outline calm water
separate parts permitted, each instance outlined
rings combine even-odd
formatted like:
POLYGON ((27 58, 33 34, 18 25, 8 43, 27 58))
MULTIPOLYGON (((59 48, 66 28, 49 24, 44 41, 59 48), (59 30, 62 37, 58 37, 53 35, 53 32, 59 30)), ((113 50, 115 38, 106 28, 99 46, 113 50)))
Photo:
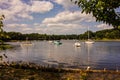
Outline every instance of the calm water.
POLYGON ((71 40, 67 40, 65 41, 61 41, 63 44, 59 46, 52 44, 54 43, 50 43, 47 41, 35 41, 31 42, 34 44, 31 46, 21 46, 18 44, 21 44, 16 42, 14 43, 10 43, 14 45, 18 45, 19 46, 15 46, 17 47, 11 50, 7 50, 2 52, 0 52, 1 56, 2 54, 6 54, 8 57, 8 59, 6 60, 13 61, 27 61, 39 64, 45 65, 58 66, 64 67, 81 68, 86 68, 87 66, 91 66, 92 69, 104 69, 102 68, 110 69, 114 69, 118 68, 120 71, 120 42, 96 42, 93 44, 88 45, 83 42, 81 42, 81 47, 75 47, 74 45, 75 41, 71 40))

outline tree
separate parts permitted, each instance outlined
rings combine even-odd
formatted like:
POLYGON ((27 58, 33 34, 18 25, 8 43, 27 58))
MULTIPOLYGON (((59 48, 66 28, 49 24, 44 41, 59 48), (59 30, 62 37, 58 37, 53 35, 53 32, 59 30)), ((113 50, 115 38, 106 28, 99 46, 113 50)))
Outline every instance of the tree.
POLYGON ((82 8, 82 13, 85 12, 87 14, 91 14, 92 12, 92 15, 97 19, 95 20, 100 22, 101 21, 104 23, 111 25, 115 28, 119 28, 117 27, 120 26, 120 15, 119 17, 116 13, 116 9, 115 11, 116 8, 120 9, 119 6, 120 8, 120 0, 70 0, 72 1, 76 2, 74 3, 76 4, 80 7, 82 8))
MULTIPOLYGON (((5 18, 4 15, 1 15, 0 18, 0 37, 1 39, 4 35, 4 32, 2 28, 3 26, 3 19, 5 18)), ((0 40, 1 44, 3 44, 3 42, 4 41, 0 40)))
POLYGON ((84 39, 88 39, 88 35, 90 39, 94 38, 94 33, 93 32, 88 30, 88 32, 87 30, 84 34, 83 33, 84 39), (89 36, 88 34, 89 32, 89 36))
POLYGON ((3 29, 4 26, 3 21, 5 18, 5 16, 4 15, 0 15, 0 41, 2 45, 3 43, 2 39, 4 38, 8 38, 10 37, 6 35, 3 29))
POLYGON ((0 33, 3 32, 3 28, 2 30, 3 24, 3 20, 5 17, 6 16, 2 15, 0 17, 0 33))

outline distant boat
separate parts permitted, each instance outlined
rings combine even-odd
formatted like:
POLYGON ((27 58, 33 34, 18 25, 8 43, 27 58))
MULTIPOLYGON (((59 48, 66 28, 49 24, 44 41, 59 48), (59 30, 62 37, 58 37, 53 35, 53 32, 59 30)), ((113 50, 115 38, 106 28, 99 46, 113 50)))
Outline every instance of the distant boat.
POLYGON ((75 44, 75 47, 80 47, 82 45, 78 42, 75 42, 74 46, 75 44))
POLYGON ((26 40, 26 41, 21 43, 20 45, 23 46, 32 46, 33 44, 30 40, 29 42, 27 37, 26 40))
POLYGON ((62 45, 62 41, 61 43, 60 40, 59 40, 52 42, 56 45, 62 45))
POLYGON ((89 40, 85 41, 85 43, 89 44, 93 44, 95 42, 93 40, 87 39, 89 40))
POLYGON ((27 45, 25 46, 29 45, 27 46, 32 45, 34 45, 30 42, 25 43, 27 42, 22 42, 21 45, 27 45))
POLYGON ((93 44, 94 42, 95 41, 91 40, 89 36, 90 36, 89 33, 89 26, 88 29, 88 40, 84 42, 87 44, 93 44))
POLYGON ((50 40, 47 42, 51 43, 54 41, 50 40))

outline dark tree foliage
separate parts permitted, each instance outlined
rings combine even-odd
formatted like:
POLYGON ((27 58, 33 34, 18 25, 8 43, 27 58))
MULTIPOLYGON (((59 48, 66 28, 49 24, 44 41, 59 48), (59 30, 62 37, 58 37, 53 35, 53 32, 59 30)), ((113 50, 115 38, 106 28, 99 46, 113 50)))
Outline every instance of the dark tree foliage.
POLYGON ((119 28, 118 27, 120 24, 120 17, 115 13, 117 13, 115 9, 117 8, 120 9, 119 6, 120 8, 120 0, 70 0, 72 1, 81 8, 82 8, 82 13, 85 12, 87 14, 91 14, 92 12, 92 15, 97 19, 95 20, 100 22, 101 21, 104 23, 111 25, 115 28, 119 28))
POLYGON ((4 26, 3 21, 5 18, 5 16, 4 15, 0 15, 0 44, 4 44, 3 40, 9 38, 8 34, 7 36, 6 33, 3 29, 4 26))
POLYGON ((98 31, 94 33, 95 35, 95 39, 120 39, 120 29, 108 29, 104 30, 98 31))
POLYGON ((4 32, 2 28, 3 28, 4 24, 3 26, 3 20, 5 17, 6 16, 2 15, 0 17, 0 37, 4 36, 3 35, 3 31, 4 32))
POLYGON ((78 34, 64 35, 53 35, 55 34, 51 35, 43 34, 33 33, 27 34, 23 34, 19 32, 5 32, 7 35, 11 37, 12 38, 4 38, 3 37, 4 41, 13 40, 26 40, 27 37, 29 41, 30 40, 62 40, 60 39, 69 40, 67 39, 71 40, 75 39, 82 40, 87 40, 88 38, 88 32, 89 32, 89 38, 92 39, 96 40, 109 39, 120 39, 120 29, 104 29, 106 30, 96 31, 97 32, 87 31, 82 34, 76 35, 78 34))

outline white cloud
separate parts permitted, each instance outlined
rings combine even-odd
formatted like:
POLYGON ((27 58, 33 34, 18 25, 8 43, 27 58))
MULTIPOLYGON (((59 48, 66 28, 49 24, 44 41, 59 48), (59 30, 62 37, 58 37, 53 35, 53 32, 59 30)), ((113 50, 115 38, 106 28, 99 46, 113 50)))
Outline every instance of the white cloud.
POLYGON ((75 24, 67 23, 68 24, 62 23, 54 23, 44 24, 36 23, 35 22, 33 31, 36 32, 40 33, 44 34, 42 33, 53 34, 74 34, 83 33, 85 28, 86 27, 79 24, 75 24), (82 31, 81 32, 81 30, 82 30, 82 31))
MULTIPOLYGON (((77 11, 71 12, 68 10, 71 9, 75 5, 69 0, 50 0, 50 3, 48 0, 41 0, 37 1, 37 0, 31 2, 25 3, 24 3, 20 0, 0 0, 0 13, 1 13, 5 14, 6 20, 7 18, 7 23, 4 28, 6 32, 7 31, 15 31, 25 33, 39 33, 44 34, 42 33, 53 34, 78 34, 83 33, 87 30, 87 26, 92 26, 92 28, 96 28, 92 30, 95 30, 108 28, 112 27, 104 24, 101 24, 94 26, 95 18, 93 18, 91 14, 87 15, 84 12, 82 15, 81 11, 77 11), (55 13, 58 13, 55 16, 53 11, 52 18, 50 13, 50 15, 46 14, 44 15, 43 13, 50 11, 55 5, 55 8, 57 4, 53 5, 51 2, 55 2, 61 5, 65 8, 65 11, 61 12, 58 10, 55 13), (33 13, 36 13, 41 15, 40 13, 42 13, 43 17, 42 15, 42 19, 34 19, 35 17, 33 15, 33 13), (27 21, 24 20, 28 19, 30 21, 27 21), (35 21, 31 21, 33 18, 34 20, 35 21), (18 21, 19 19, 19 23, 17 23, 18 21), (41 22, 41 20, 42 20, 44 21, 41 22), (36 22, 36 23, 33 22, 37 21, 36 22), (40 23, 37 22, 39 22, 40 20, 40 23), (20 22, 21 20, 22 22, 20 22), (13 21, 14 20, 16 21, 13 21)), ((61 9, 61 6, 60 7, 61 9)))
POLYGON ((101 29, 109 29, 113 28, 113 27, 106 24, 100 24, 95 26, 98 28, 101 29))
POLYGON ((87 22, 91 22, 95 21, 95 18, 91 17, 93 16, 89 14, 90 15, 86 15, 84 12, 83 14, 79 11, 73 12, 67 11, 63 11, 65 12, 62 12, 56 15, 55 17, 51 18, 47 18, 43 20, 43 23, 54 23, 67 22, 71 23, 72 22, 78 22, 79 23, 83 21, 87 22))
POLYGON ((0 11, 2 15, 3 13, 6 17, 6 20, 17 20, 22 18, 23 19, 33 19, 33 16, 30 14, 35 13, 44 13, 50 11, 54 7, 52 3, 47 1, 32 1, 31 4, 28 4, 24 3, 20 0, 0 0, 0 11))
MULTIPOLYGON (((87 26, 84 26, 80 24, 69 23, 65 24, 67 23, 49 23, 47 24, 35 23, 32 25, 28 24, 30 25, 26 24, 20 24, 14 23, 16 24, 9 24, 4 27, 6 31, 15 31, 19 32, 19 31, 23 33, 35 33, 46 34, 44 33, 51 34, 80 34, 85 32, 86 30, 87 32, 87 26), (33 26, 35 27, 32 27, 33 26)), ((93 28, 98 28, 99 30, 112 28, 113 27, 105 24, 98 24, 100 25, 95 25, 97 26, 93 28)))
POLYGON ((67 34, 72 33, 70 34, 74 33, 73 34, 77 33, 81 33, 79 32, 85 28, 83 26, 79 24, 75 24, 67 23, 68 24, 60 23, 54 23, 52 24, 47 24, 47 28, 49 29, 47 29, 50 33, 50 31, 54 33, 61 34, 67 34))
POLYGON ((28 27, 31 26, 27 24, 23 24, 11 23, 13 24, 8 24, 4 27, 5 31, 14 31, 18 32, 27 33, 33 30, 31 29, 33 28, 28 27))
POLYGON ((35 23, 32 25, 28 24, 30 25, 26 24, 20 24, 14 23, 16 24, 9 24, 4 27, 6 31, 15 31, 25 33, 36 33, 45 34, 43 33, 52 34, 78 34, 83 33, 87 30, 87 26, 84 26, 80 24, 72 23, 49 23, 47 24, 35 23))
POLYGON ((91 17, 93 16, 89 14, 90 15, 86 15, 84 12, 82 15, 81 11, 69 12, 71 11, 64 11, 59 13, 55 16, 50 18, 45 18, 42 23, 43 24, 47 27, 46 32, 50 32, 49 33, 51 32, 59 34, 66 34, 71 33, 75 34, 73 33, 79 34, 77 33, 82 33, 87 30, 87 26, 84 25, 83 27, 83 23, 88 22, 88 23, 91 22, 95 22, 95 18, 91 17))
POLYGON ((70 8, 74 6, 75 6, 74 3, 71 2, 71 0, 55 0, 53 1, 61 5, 66 9, 68 10, 70 8))
POLYGON ((33 17, 31 16, 30 16, 27 10, 28 5, 27 5, 21 2, 23 1, 20 0, 7 0, 3 1, 0 1, 0 6, 1 4, 0 11, 0 12, 6 16, 6 20, 17 20, 17 17, 22 18, 26 18, 30 19, 33 17), (6 8, 3 7, 6 6, 6 8), (27 18, 26 16, 27 14, 27 18), (23 16, 20 16, 21 15, 23 16))
POLYGON ((32 28, 26 27, 27 28, 22 28, 23 33, 24 32, 28 32, 32 30, 32 28))
POLYGON ((48 27, 57 27, 55 28, 59 27, 68 28, 73 28, 71 29, 81 26, 78 24, 74 24, 68 23, 70 24, 58 23, 52 23, 54 24, 50 23, 52 24, 47 24, 48 27))
POLYGON ((32 24, 35 26, 39 26, 41 24, 37 23, 32 24))
POLYGON ((4 29, 5 28, 12 28, 10 29, 14 28, 17 29, 18 28, 22 28, 20 29, 24 28, 22 29, 29 27, 29 25, 27 24, 23 24, 14 23, 10 24, 5 25, 4 29))
POLYGON ((32 4, 30 11, 38 13, 44 13, 50 11, 52 8, 53 10, 53 4, 49 2, 43 1, 33 1, 32 4))

